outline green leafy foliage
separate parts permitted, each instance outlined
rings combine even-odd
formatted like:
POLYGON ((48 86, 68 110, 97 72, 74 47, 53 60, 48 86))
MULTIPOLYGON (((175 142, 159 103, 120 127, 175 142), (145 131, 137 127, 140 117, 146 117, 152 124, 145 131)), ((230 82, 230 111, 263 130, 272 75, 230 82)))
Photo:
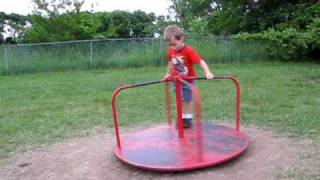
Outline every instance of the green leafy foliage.
POLYGON ((309 0, 305 1, 297 0, 270 1, 266 0, 258 0, 254 1, 250 0, 239 1, 219 0, 203 0, 199 1, 193 0, 171 0, 173 5, 170 7, 176 13, 176 17, 189 35, 205 35, 212 34, 220 36, 231 36, 239 33, 238 37, 244 39, 267 40, 270 51, 268 51, 271 57, 280 57, 283 59, 305 59, 310 58, 319 59, 319 28, 320 8, 320 2, 315 0, 309 0))
POLYGON ((311 52, 312 55, 316 57, 320 58, 320 53, 319 55, 320 49, 320 18, 315 18, 312 23, 307 27, 309 31, 308 31, 311 37, 310 43, 309 44, 311 52))
POLYGON ((276 30, 272 28, 269 29, 260 33, 251 34, 247 33, 242 33, 237 36, 238 38, 247 40, 250 39, 259 40, 263 40, 271 42, 269 46, 269 51, 268 52, 270 56, 277 56, 287 60, 307 58, 308 57, 314 57, 315 59, 319 56, 318 52, 320 49, 320 18, 315 18, 311 24, 307 26, 306 31, 299 31, 294 28, 287 28, 280 30, 276 30))
MULTIPOLYGON (((85 1, 83 0, 68 1, 60 0, 33 0, 32 2, 35 8, 32 14, 27 16, 23 16, 15 14, 8 15, 0 11, 0 33, 4 33, 4 26, 10 26, 12 31, 7 42, 15 41, 26 43, 31 43, 57 41, 76 40, 99 38, 136 38, 153 36, 156 27, 154 24, 156 17, 154 13, 150 13, 148 14, 142 11, 134 11, 133 13, 125 11, 101 12, 96 12, 80 11, 85 1), (25 26, 28 21, 29 25, 25 26)), ((1 38, 1 42, 5 42, 5 39, 1 38)))
POLYGON ((103 13, 101 16, 101 25, 102 26, 98 27, 98 31, 103 37, 110 38, 135 38, 148 37, 153 36, 154 28, 155 27, 153 23, 156 18, 153 13, 147 14, 144 12, 139 10, 132 13, 130 12, 117 10, 110 13, 103 13))
POLYGON ((4 38, 2 34, 0 34, 0 44, 3 44, 4 42, 4 38))
POLYGON ((246 33, 240 34, 236 37, 247 40, 251 39, 271 41, 272 42, 269 47, 268 50, 270 56, 279 56, 283 58, 284 59, 288 60, 293 58, 296 59, 303 57, 307 53, 308 49, 308 45, 307 44, 309 37, 306 37, 304 33, 299 33, 294 29, 291 28, 280 31, 277 31, 273 29, 270 29, 261 33, 252 34, 246 33))
POLYGON ((5 12, 0 12, 0 44, 5 43, 12 44, 17 42, 17 40, 23 33, 24 28, 27 24, 27 18, 24 16, 17 14, 13 13, 9 14, 3 13, 5 12), (6 34, 7 37, 5 38, 2 34, 2 33, 6 34))
POLYGON ((94 34, 97 30, 99 26, 99 22, 95 15, 88 12, 82 12, 78 14, 76 13, 68 13, 56 16, 50 17, 45 17, 38 15, 34 15, 30 16, 30 20, 32 23, 32 27, 26 30, 23 38, 23 42, 38 42, 59 41, 74 40, 89 39, 94 37, 94 34))
POLYGON ((155 20, 155 16, 153 13, 147 14, 141 11, 136 11, 132 13, 124 11, 114 11, 110 13, 102 13, 80 12, 77 13, 71 12, 49 17, 38 15, 34 15, 30 16, 30 20, 32 23, 32 27, 26 30, 23 38, 23 42, 41 42, 56 41, 77 40, 97 38, 131 38, 148 37, 153 36, 154 27, 153 22, 155 20))
POLYGON ((226 0, 171 0, 172 4, 170 7, 170 16, 160 16, 156 17, 152 12, 148 14, 142 11, 137 11, 131 12, 118 10, 111 12, 85 12, 81 11, 84 0, 67 1, 61 0, 32 0, 33 4, 35 8, 33 14, 26 17, 14 14, 8 15, 0 12, 0 31, 2 32, 5 25, 12 27, 10 38, 6 40, 2 37, 0 42, 14 43, 18 41, 27 43, 56 41, 77 40, 97 38, 132 38, 151 37, 156 33, 161 34, 166 26, 174 23, 182 26, 187 36, 208 36, 212 35, 223 36, 232 36, 238 34, 238 37, 246 39, 267 40, 273 44, 270 48, 270 56, 280 55, 284 59, 303 59, 312 58, 319 59, 319 32, 320 2, 316 0, 287 0, 279 1, 257 0, 232 1, 226 0), (245 33, 253 34, 252 36, 245 33), (29 26, 25 25, 29 22, 29 26), (272 49, 272 46, 277 47, 272 49))

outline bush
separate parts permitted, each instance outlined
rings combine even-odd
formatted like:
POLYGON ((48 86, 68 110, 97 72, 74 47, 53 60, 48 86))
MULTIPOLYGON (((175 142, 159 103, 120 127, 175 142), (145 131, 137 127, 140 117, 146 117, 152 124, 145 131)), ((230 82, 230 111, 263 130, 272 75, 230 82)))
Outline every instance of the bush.
POLYGON ((241 39, 250 40, 254 39, 255 40, 263 40, 269 42, 271 42, 269 46, 267 47, 269 56, 274 58, 275 57, 279 57, 282 59, 288 60, 291 59, 295 59, 303 57, 306 53, 308 48, 305 38, 301 33, 299 33, 294 29, 289 28, 282 31, 277 31, 273 29, 270 29, 261 33, 251 34, 246 33, 240 34, 237 37, 241 39))
POLYGON ((299 59, 317 58, 318 54, 317 53, 320 49, 320 18, 315 18, 311 24, 306 27, 308 28, 304 31, 298 31, 297 29, 289 27, 281 30, 276 30, 272 28, 269 29, 260 33, 251 34, 247 33, 242 33, 237 35, 238 38, 245 40, 263 40, 267 42, 272 42, 267 46, 268 52, 269 57, 279 57, 286 60, 299 59))
POLYGON ((315 59, 320 60, 320 18, 315 18, 311 24, 307 26, 308 31, 306 32, 308 33, 310 37, 310 41, 308 43, 309 51, 308 53, 311 58, 315 59))
POLYGON ((307 28, 308 28, 310 36, 311 36, 311 39, 310 44, 311 50, 319 50, 320 52, 320 18, 316 18, 307 28))

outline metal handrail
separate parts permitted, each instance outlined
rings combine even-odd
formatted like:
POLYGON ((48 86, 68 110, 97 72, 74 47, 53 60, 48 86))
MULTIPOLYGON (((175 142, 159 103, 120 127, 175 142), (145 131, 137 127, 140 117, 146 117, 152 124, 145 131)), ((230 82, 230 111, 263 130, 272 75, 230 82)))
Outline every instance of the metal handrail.
MULTIPOLYGON (((154 81, 143 82, 139 83, 124 85, 118 88, 114 91, 113 90, 112 101, 112 109, 114 125, 117 143, 118 148, 121 148, 121 143, 119 129, 118 122, 118 118, 116 108, 116 98, 119 93, 124 90, 127 89, 138 87, 155 84, 167 82, 173 82, 171 81, 178 82, 175 84, 180 84, 181 82, 179 81, 184 80, 230 80, 235 84, 236 88, 236 130, 239 131, 240 129, 240 84, 238 80, 237 80, 235 76, 225 76, 215 77, 212 79, 207 79, 203 77, 189 77, 177 76, 173 76, 168 78, 160 80, 154 81)), ((179 132, 179 137, 182 138, 183 136, 183 131, 182 133, 180 129, 179 132)), ((181 91, 176 90, 176 93, 181 91)), ((178 103, 177 106, 179 106, 178 103)))

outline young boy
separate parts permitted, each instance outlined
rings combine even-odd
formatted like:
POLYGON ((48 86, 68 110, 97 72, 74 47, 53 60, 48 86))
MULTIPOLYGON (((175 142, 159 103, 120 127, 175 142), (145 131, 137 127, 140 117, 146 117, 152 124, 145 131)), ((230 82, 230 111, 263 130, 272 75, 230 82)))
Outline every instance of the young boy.
MULTIPOLYGON (((167 71, 164 77, 164 79, 170 76, 179 74, 189 76, 196 77, 196 72, 193 65, 199 63, 204 72, 205 77, 208 79, 213 79, 214 77, 209 68, 207 64, 198 54, 195 50, 184 42, 184 35, 181 29, 176 25, 170 25, 165 28, 164 34, 164 38, 167 43, 169 47, 167 51, 167 55, 168 63, 167 71)), ((191 88, 189 85, 182 83, 182 90, 183 112, 182 116, 183 120, 183 124, 184 128, 188 128, 192 126, 192 121, 193 117, 191 100, 192 102, 192 95, 191 88)), ((192 80, 190 83, 193 84, 192 80)))

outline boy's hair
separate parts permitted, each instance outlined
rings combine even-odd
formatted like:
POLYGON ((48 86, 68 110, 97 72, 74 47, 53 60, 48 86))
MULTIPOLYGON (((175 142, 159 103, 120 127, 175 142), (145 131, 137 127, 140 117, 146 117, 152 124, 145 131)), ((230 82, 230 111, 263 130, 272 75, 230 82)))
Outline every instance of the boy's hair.
POLYGON ((164 31, 164 37, 165 41, 167 41, 171 39, 173 38, 171 37, 175 37, 177 40, 181 40, 182 39, 184 35, 181 29, 176 25, 170 25, 166 27, 164 31))

